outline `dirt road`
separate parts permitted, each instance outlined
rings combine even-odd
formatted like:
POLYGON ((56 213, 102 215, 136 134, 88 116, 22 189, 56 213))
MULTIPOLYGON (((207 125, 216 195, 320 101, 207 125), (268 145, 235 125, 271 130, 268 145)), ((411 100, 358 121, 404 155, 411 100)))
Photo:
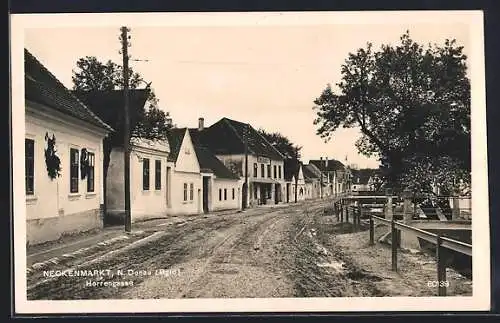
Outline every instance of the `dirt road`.
MULTIPOLYGON (((338 226, 332 216, 325 216, 324 211, 327 201, 318 201, 278 208, 249 209, 245 212, 215 216, 196 216, 193 220, 165 228, 157 227, 154 239, 120 254, 98 260, 106 251, 55 265, 50 270, 79 269, 92 271, 98 269, 104 271, 99 276, 68 276, 47 278, 40 272, 31 274, 28 278, 28 299, 174 298, 277 297, 391 296, 403 278, 397 275, 387 275, 383 262, 375 260, 380 266, 372 266, 367 271, 366 256, 345 244, 334 228, 338 226), (104 285, 114 282, 115 286, 104 285), (352 257, 355 253, 359 261, 352 257), (392 284, 384 284, 389 279, 392 284)), ((423 281, 422 286, 416 293, 434 295, 434 289, 426 287, 423 281)), ((389 258, 380 251, 378 258, 386 258, 385 264, 389 263, 389 258)), ((415 272, 418 267, 411 267, 415 272)))

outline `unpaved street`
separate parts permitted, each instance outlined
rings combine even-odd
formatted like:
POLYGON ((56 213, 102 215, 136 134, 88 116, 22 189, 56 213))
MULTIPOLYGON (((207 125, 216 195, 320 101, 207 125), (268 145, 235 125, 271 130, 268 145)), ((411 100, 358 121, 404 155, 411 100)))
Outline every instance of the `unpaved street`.
MULTIPOLYGON (((390 273, 390 254, 385 252, 386 246, 367 248, 368 236, 366 231, 354 234, 345 234, 333 216, 325 214, 326 201, 317 201, 276 208, 250 209, 242 213, 193 217, 192 220, 165 227, 157 226, 152 240, 107 258, 99 259, 108 249, 52 266, 50 270, 61 270, 75 268, 90 270, 101 269, 109 273, 99 277, 58 277, 51 279, 44 278, 41 271, 31 273, 28 277, 28 299, 171 298, 329 297, 350 296, 388 296, 406 294, 398 292, 412 276, 412 272, 420 272, 418 261, 432 261, 427 255, 414 255, 404 258, 406 270, 402 274, 390 273), (104 281, 126 282, 126 286, 103 286, 104 281), (366 260, 373 259, 374 266, 366 260), (358 238, 347 243, 352 237, 358 238)), ((414 296, 435 295, 436 290, 426 286, 426 279, 432 279, 434 273, 430 270, 419 276, 421 282, 413 282, 414 296)), ((469 294, 470 284, 458 284, 457 293, 469 294)), ((154 233, 150 231, 142 234, 146 236, 154 233)), ((450 296, 456 290, 451 287, 450 296)))

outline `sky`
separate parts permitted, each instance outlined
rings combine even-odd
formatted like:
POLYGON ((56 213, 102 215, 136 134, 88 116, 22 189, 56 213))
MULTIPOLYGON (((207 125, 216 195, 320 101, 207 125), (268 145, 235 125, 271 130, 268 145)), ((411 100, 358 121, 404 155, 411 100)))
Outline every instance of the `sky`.
MULTIPOLYGON (((434 43, 443 44, 445 39, 456 39, 468 54, 469 38, 469 25, 458 23, 410 23, 402 24, 367 24, 281 25, 211 26, 130 26, 131 46, 129 50, 131 57, 130 66, 146 80, 151 82, 162 109, 169 112, 175 124, 180 127, 197 127, 199 117, 205 118, 205 125, 209 126, 224 117, 250 123, 255 129, 262 128, 269 132, 279 132, 301 147, 302 161, 327 157, 356 165, 361 168, 379 166, 376 157, 368 158, 358 154, 355 143, 360 136, 359 129, 338 129, 327 143, 316 134, 314 103, 328 83, 334 84, 340 81, 340 68, 349 54, 371 42, 377 50, 381 44, 395 44, 406 30, 410 31, 411 38, 423 44, 434 43)), ((119 27, 65 27, 25 29, 25 46, 33 54, 67 87, 72 88, 71 76, 77 60, 85 56, 95 56, 102 61, 110 60, 121 64, 119 27)))

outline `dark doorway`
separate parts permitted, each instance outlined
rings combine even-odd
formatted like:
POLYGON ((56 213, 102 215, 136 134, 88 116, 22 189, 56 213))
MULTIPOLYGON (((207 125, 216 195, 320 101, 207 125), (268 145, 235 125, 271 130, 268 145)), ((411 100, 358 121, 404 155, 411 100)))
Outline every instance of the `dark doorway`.
POLYGON ((286 202, 289 203, 290 189, 290 183, 287 183, 286 186, 286 202))
POLYGON ((209 205, 208 207, 209 199, 209 183, 210 177, 204 176, 203 179, 203 211, 204 213, 208 213, 209 211, 209 205))
POLYGON ((275 204, 278 204, 279 202, 280 188, 279 184, 274 184, 275 186, 275 194, 274 198, 275 200, 275 204))

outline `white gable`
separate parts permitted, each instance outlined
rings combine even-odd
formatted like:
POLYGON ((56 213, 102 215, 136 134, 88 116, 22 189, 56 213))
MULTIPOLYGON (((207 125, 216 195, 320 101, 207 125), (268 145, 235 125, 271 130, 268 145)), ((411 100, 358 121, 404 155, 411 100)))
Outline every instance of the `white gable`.
POLYGON ((178 154, 177 161, 175 167, 175 171, 189 172, 200 173, 200 168, 191 138, 187 128, 178 154))
POLYGON ((299 167, 298 180, 299 181, 304 181, 304 177, 302 169, 302 168, 301 164, 299 167))

